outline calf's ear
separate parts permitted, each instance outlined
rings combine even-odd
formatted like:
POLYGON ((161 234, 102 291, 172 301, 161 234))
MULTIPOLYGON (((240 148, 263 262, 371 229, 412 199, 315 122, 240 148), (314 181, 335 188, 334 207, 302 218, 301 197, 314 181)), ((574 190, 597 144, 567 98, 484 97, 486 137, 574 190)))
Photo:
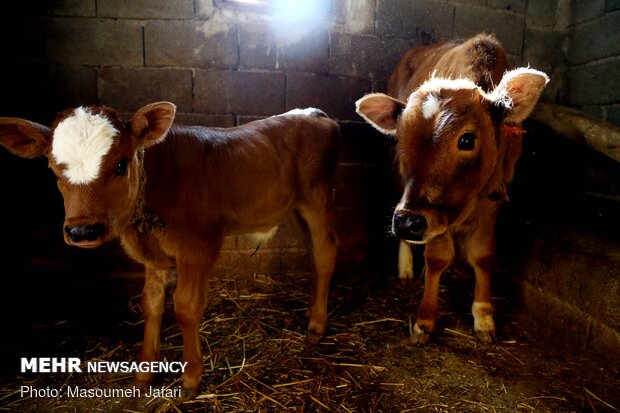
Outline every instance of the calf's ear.
POLYGON ((42 157, 46 155, 50 147, 51 141, 50 137, 51 135, 49 128, 40 124, 26 120, 17 118, 0 118, 0 144, 13 153, 19 156, 30 159, 42 157))
POLYGON ((363 97, 356 102, 356 112, 366 120, 370 124, 382 133, 395 136, 398 118, 405 107, 405 103, 381 93, 373 93, 363 97))
POLYGON ((526 119, 531 113, 549 79, 545 73, 534 69, 526 68, 519 68, 505 73, 500 83, 489 96, 492 102, 502 110, 504 114, 504 121, 512 123, 519 123, 526 119))
POLYGON ((165 138, 167 133, 172 125, 176 111, 176 107, 173 103, 167 102, 157 102, 145 106, 137 111, 132 118, 130 122, 130 126, 133 136, 139 141, 139 146, 144 147, 150 146, 159 143, 165 138))

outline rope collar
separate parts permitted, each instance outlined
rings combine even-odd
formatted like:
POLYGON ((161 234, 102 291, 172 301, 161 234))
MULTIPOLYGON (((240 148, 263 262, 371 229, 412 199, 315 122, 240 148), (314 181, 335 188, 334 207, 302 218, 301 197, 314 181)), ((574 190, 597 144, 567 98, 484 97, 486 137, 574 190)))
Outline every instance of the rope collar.
POLYGON ((131 225, 135 227, 139 234, 153 234, 159 231, 165 231, 165 222, 154 213, 144 210, 145 204, 146 173, 144 166, 144 149, 142 148, 137 151, 136 156, 137 168, 139 176, 138 178, 139 182, 138 196, 131 221, 131 225))

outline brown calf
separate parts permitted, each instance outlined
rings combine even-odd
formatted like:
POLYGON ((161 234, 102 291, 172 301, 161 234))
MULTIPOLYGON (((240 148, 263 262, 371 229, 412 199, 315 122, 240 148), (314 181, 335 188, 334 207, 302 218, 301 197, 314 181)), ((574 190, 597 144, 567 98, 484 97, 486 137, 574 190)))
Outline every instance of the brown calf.
MULTIPOLYGON (((337 237, 333 226, 332 191, 338 155, 339 126, 317 109, 297 110, 230 129, 172 126, 176 107, 167 101, 148 105, 138 111, 129 122, 121 121, 113 111, 102 107, 79 108, 59 114, 51 129, 30 121, 12 118, 0 118, 0 143, 14 153, 27 158, 46 156, 58 182, 65 206, 64 239, 68 244, 86 248, 96 247, 108 240, 119 237, 125 252, 144 265, 146 275, 142 303, 145 325, 140 361, 159 360, 161 322, 166 281, 175 267, 178 274, 174 299, 175 313, 182 330, 184 346, 183 360, 188 362, 182 379, 185 397, 191 397, 199 390, 203 365, 198 330, 205 306, 205 284, 226 236, 250 233, 272 233, 286 217, 299 230, 313 256, 316 270, 310 296, 308 338, 316 343, 325 332, 327 320, 327 295, 337 255, 337 237)), ((144 385, 152 380, 152 374, 138 373, 136 379, 144 385)))
POLYGON ((411 244, 425 244, 425 289, 414 329, 413 341, 424 344, 429 338, 439 314, 438 295, 440 276, 453 260, 456 240, 475 271, 476 284, 472 309, 476 334, 483 342, 491 342, 495 337, 490 279, 495 246, 494 231, 499 204, 507 199, 506 188, 513 178, 515 164, 521 153, 520 124, 531 112, 548 80, 544 73, 528 68, 522 68, 506 72, 506 58, 502 47, 492 36, 478 35, 464 42, 447 42, 413 48, 404 55, 389 80, 388 95, 377 93, 365 96, 356 103, 358 113, 377 129, 397 138, 396 158, 402 189, 402 197, 393 214, 392 232, 401 239, 399 258, 399 277, 407 278, 413 277, 411 244))

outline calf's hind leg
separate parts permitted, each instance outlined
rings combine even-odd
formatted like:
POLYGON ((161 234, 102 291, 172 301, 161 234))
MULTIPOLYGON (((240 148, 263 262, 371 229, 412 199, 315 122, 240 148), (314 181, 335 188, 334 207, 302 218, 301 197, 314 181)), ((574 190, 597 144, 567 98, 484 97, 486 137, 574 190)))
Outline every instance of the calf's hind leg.
POLYGON ((334 271, 337 256, 338 240, 334 225, 331 196, 331 191, 323 191, 315 197, 313 204, 300 205, 299 212, 306 224, 311 237, 312 245, 311 251, 313 258, 315 269, 312 280, 309 304, 309 312, 308 341, 312 344, 318 343, 325 332, 328 318, 327 305, 330 281, 334 271))
POLYGON ((404 285, 409 284, 412 280, 414 276, 413 269, 414 261, 412 247, 406 242, 401 240, 399 246, 398 270, 400 283, 404 285))

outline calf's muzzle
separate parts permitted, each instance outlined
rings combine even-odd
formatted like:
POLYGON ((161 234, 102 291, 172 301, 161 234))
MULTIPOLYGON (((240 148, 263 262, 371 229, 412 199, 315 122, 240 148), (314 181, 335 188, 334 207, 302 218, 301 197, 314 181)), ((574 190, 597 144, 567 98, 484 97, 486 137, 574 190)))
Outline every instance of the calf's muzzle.
POLYGON ((393 231, 396 236, 401 239, 407 241, 420 242, 424 242, 424 234, 428 227, 428 223, 426 219, 423 215, 414 213, 405 213, 401 211, 395 211, 393 219, 393 231))
POLYGON ((75 243, 89 242, 93 242, 98 240, 104 235, 105 231, 105 226, 97 222, 96 224, 80 226, 65 226, 64 230, 71 241, 75 243))

